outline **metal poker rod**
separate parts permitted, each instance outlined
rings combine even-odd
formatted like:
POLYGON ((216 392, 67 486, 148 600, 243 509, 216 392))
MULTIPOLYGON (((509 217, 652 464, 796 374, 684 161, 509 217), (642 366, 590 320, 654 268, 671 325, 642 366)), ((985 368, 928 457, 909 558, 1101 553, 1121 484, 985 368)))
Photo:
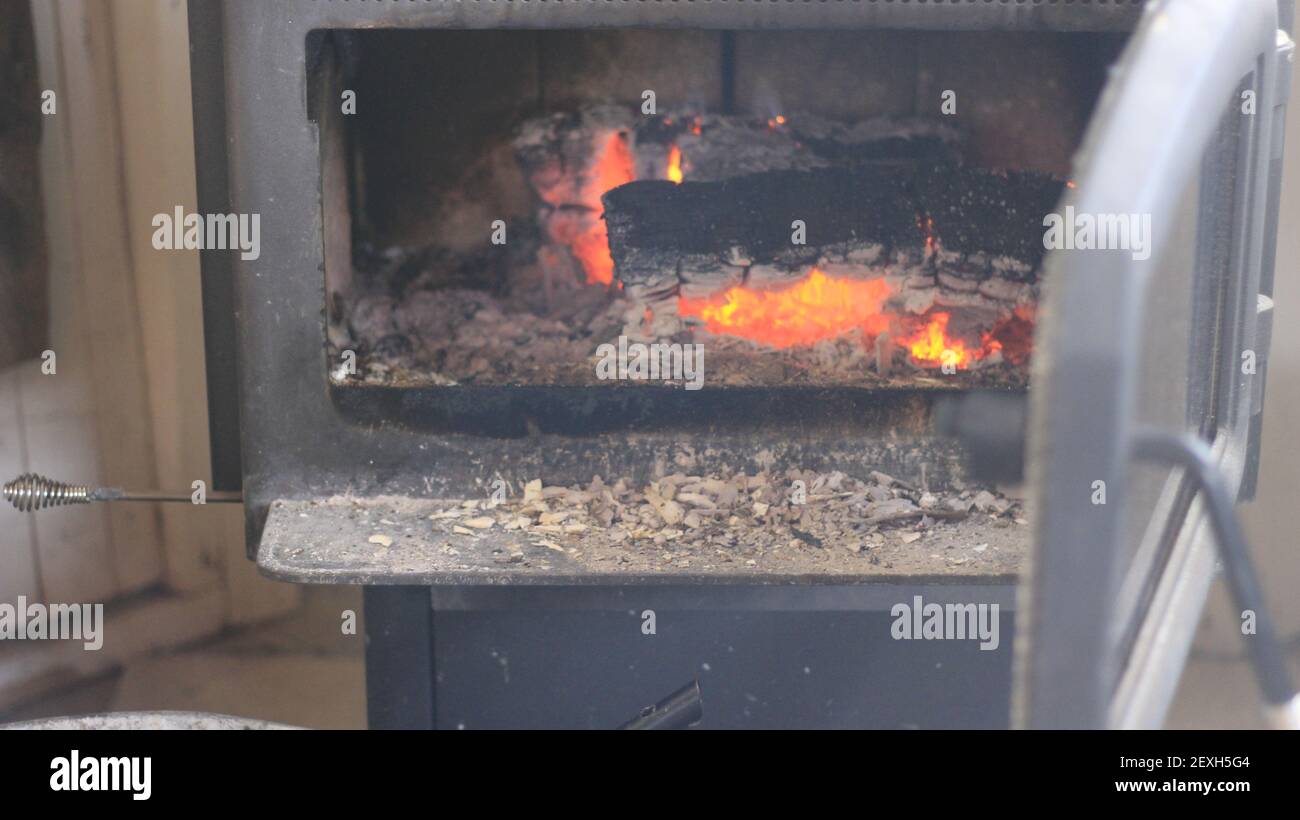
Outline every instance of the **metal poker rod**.
MULTIPOLYGON (((3 485, 2 492, 5 499, 20 511, 29 512, 50 507, 77 504, 86 504, 96 501, 176 502, 192 503, 192 495, 166 492, 158 490, 129 491, 118 488, 77 485, 58 482, 34 473, 26 473, 3 485)), ((242 503, 242 494, 237 492, 216 491, 205 494, 204 503, 242 503)))

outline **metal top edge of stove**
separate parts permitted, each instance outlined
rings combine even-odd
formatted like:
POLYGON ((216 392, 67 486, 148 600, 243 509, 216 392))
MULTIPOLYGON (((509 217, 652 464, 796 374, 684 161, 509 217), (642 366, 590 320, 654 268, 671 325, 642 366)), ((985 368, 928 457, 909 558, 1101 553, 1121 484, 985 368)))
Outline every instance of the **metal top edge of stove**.
POLYGON ((647 0, 614 3, 607 0, 491 0, 421 0, 414 2, 349 3, 336 0, 294 0, 277 4, 277 8, 291 8, 296 19, 312 27, 352 28, 357 26, 491 28, 578 28, 628 26, 665 28, 802 29, 857 27, 950 30, 1104 31, 1132 31, 1141 15, 1146 0, 960 0, 956 2, 923 2, 919 0, 832 0, 812 3, 801 0, 691 0, 669 3, 647 0))

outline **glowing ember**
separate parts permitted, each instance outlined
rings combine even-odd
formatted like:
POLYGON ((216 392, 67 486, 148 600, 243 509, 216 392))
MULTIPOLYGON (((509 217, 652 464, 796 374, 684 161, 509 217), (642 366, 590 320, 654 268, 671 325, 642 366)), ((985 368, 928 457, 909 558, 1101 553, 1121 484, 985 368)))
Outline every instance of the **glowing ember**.
POLYGON ((669 151, 666 178, 671 181, 680 184, 683 180, 682 161, 682 157, 680 149, 677 145, 672 145, 669 151))
POLYGON ((927 215, 923 217, 918 213, 916 221, 917 227, 921 230, 924 237, 925 245, 925 251, 927 256, 932 254, 939 248, 939 239, 935 231, 933 217, 927 215))
MULTIPOLYGON (((626 141, 621 135, 615 134, 609 139, 593 165, 593 174, 582 181, 580 200, 597 214, 602 211, 601 196, 611 189, 635 180, 634 159, 626 141)), ((606 227, 603 220, 597 218, 583 233, 573 238, 568 246, 581 265, 589 283, 610 284, 613 280, 614 265, 609 251, 606 227)))
POLYGON ((1022 304, 1015 309, 1012 314, 999 320, 983 339, 987 351, 1000 350, 1004 359, 1015 365, 1027 364, 1032 347, 1036 311, 1032 305, 1022 304))
POLYGON ((735 286, 719 296, 702 299, 679 298, 680 315, 702 318, 709 332, 736 336, 780 348, 812 344, 856 329, 874 336, 888 329, 889 319, 882 311, 883 304, 890 294, 889 286, 882 280, 852 280, 831 278, 816 268, 805 280, 787 289, 776 291, 757 291, 735 286))
POLYGON ((1017 366, 1027 360, 1032 340, 1033 316, 1021 310, 999 321, 991 331, 982 334, 978 342, 951 333, 949 312, 934 312, 919 316, 897 313, 885 307, 892 291, 883 279, 861 280, 832 278, 815 268, 805 280, 791 287, 774 291, 754 290, 738 285, 720 295, 698 299, 680 296, 678 304, 680 316, 701 318, 710 333, 739 337, 776 348, 808 345, 858 331, 865 345, 889 330, 896 344, 908 352, 913 363, 921 367, 965 369, 997 353, 1017 366))
POLYGON ((605 224, 602 219, 584 233, 574 238, 569 247, 582 266, 588 283, 599 283, 608 285, 613 282, 614 264, 608 248, 608 236, 605 224))

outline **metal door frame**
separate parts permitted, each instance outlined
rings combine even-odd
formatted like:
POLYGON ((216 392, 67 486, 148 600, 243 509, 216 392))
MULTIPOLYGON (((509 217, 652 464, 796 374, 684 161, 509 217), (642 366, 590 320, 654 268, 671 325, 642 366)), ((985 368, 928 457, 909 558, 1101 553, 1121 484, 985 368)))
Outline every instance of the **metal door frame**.
POLYGON ((1152 255, 1142 263, 1124 251, 1054 252, 1048 256, 1031 392, 1028 475, 1036 512, 1034 554, 1022 590, 1013 722, 1020 727, 1159 726, 1185 659, 1214 570, 1213 545, 1198 501, 1185 515, 1131 652, 1121 659, 1112 639, 1120 582, 1125 515, 1124 482, 1137 432, 1138 350, 1153 264, 1175 238, 1169 229, 1187 181, 1194 178, 1226 105, 1244 76, 1256 76, 1257 107, 1243 133, 1249 147, 1237 183, 1246 186, 1240 223, 1242 252, 1234 256, 1235 278, 1228 286, 1220 365, 1228 375, 1219 387, 1220 424, 1213 446, 1221 470, 1234 492, 1242 483, 1264 372, 1244 377, 1236 366, 1241 350, 1254 349, 1261 360, 1266 356, 1268 322, 1259 318, 1261 286, 1271 284, 1271 251, 1277 203, 1268 177, 1281 150, 1280 122, 1289 86, 1284 76, 1292 44, 1278 29, 1279 11, 1276 0, 1167 0, 1149 4, 1099 103, 1076 163, 1078 185, 1063 201, 1081 213, 1153 214, 1152 255), (1092 502, 1093 481, 1111 488, 1103 505, 1092 502))

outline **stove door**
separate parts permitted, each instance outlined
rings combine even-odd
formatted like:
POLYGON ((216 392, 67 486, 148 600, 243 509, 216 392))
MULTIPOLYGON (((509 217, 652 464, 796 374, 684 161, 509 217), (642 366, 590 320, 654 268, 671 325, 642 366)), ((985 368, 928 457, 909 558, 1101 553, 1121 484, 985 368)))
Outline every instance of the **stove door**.
POLYGON ((1131 455, 1138 430, 1155 429, 1199 436, 1210 446, 1232 491, 1250 484, 1252 425, 1261 405, 1270 299, 1280 160, 1291 41, 1279 30, 1276 0, 1244 0, 1230 4, 1190 1, 1151 4, 1109 82, 1076 162, 1076 180, 1044 238, 1056 249, 1048 257, 1033 384, 1027 467, 1036 509, 1035 554, 1021 594, 1022 627, 1017 648, 1014 721, 1024 727, 1159 726, 1184 663, 1215 566, 1215 547, 1199 500, 1180 470, 1135 463, 1131 455))

